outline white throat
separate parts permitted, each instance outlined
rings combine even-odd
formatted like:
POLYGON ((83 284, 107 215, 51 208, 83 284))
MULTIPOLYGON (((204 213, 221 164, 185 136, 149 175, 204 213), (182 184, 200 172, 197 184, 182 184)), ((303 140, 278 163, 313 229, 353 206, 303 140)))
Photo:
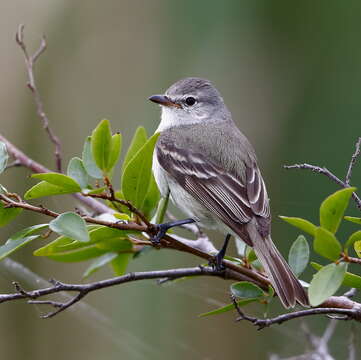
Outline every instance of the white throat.
POLYGON ((193 113, 192 115, 180 109, 175 109, 166 107, 162 107, 161 120, 156 132, 161 132, 170 128, 183 125, 193 124, 197 124, 204 121, 207 116, 205 113, 193 113))

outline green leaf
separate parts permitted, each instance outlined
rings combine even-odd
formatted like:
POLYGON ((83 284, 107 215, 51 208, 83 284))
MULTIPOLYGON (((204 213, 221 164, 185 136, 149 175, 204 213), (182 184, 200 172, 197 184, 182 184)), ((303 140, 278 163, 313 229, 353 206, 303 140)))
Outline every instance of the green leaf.
MULTIPOLYGON (((346 272, 342 284, 344 286, 361 289, 361 276, 348 272, 346 272)), ((323 266, 317 263, 313 262, 311 262, 311 266, 317 270, 319 270, 324 267, 323 266)))
POLYGON ((349 187, 338 191, 326 198, 322 203, 320 209, 320 226, 335 234, 339 226, 344 215, 344 213, 349 203, 350 198, 352 193, 357 189, 353 187, 349 187))
POLYGON ((341 254, 342 248, 340 242, 336 238, 334 234, 327 230, 319 226, 316 231, 313 243, 313 247, 315 252, 322 256, 326 258, 334 261, 339 259, 341 254))
POLYGON ((314 236, 317 226, 307 220, 301 218, 295 217, 278 216, 281 218, 281 219, 294 226, 313 236, 314 236))
POLYGON ((131 249, 130 242, 129 240, 125 240, 124 238, 129 232, 127 231, 115 229, 103 226, 96 226, 92 225, 87 227, 89 232, 90 242, 83 242, 77 241, 65 236, 61 236, 48 244, 38 249, 34 253, 35 256, 47 256, 57 254, 63 254, 67 252, 91 246, 101 249, 104 252, 109 252, 109 247, 111 251, 112 247, 117 250, 127 250, 131 249), (119 243, 117 246, 113 243, 116 241, 119 243))
POLYGON ((293 271, 297 277, 304 271, 309 261, 310 251, 308 243, 306 239, 303 235, 300 235, 294 242, 291 247, 289 253, 288 262, 293 271))
POLYGON ((146 131, 144 127, 138 127, 135 133, 127 152, 124 160, 122 168, 122 172, 124 172, 124 170, 128 164, 133 158, 135 155, 146 142, 147 140, 147 135, 146 131))
POLYGON ((347 252, 347 249, 351 246, 357 241, 361 240, 361 231, 357 231, 350 235, 350 236, 344 246, 344 248, 347 252))
POLYGON ((246 251, 246 257, 248 262, 251 263, 255 261, 256 259, 257 261, 257 256, 254 250, 254 249, 249 246, 247 246, 246 251))
POLYGON ((344 219, 348 221, 353 222, 357 224, 361 225, 361 218, 348 216, 345 216, 344 219))
POLYGON ((62 253, 52 254, 54 255, 48 255, 47 258, 56 261, 69 263, 70 262, 79 262, 84 261, 101 256, 108 252, 107 250, 103 250, 96 247, 96 245, 91 245, 86 247, 73 250, 62 253))
POLYGON ((45 181, 51 184, 59 187, 62 188, 67 191, 72 192, 77 192, 81 191, 81 189, 78 183, 72 178, 63 174, 59 173, 41 173, 37 174, 34 174, 30 177, 45 181))
POLYGON ((73 191, 70 191, 66 189, 51 184, 45 181, 43 181, 35 185, 27 191, 24 195, 25 200, 29 200, 47 196, 59 195, 73 193, 73 191))
POLYGON ((159 135, 159 133, 152 136, 135 155, 125 168, 122 178, 122 191, 125 199, 129 201, 137 208, 142 210, 146 194, 147 194, 151 178, 152 170, 152 166, 153 150, 159 135))
MULTIPOLYGON (((204 317, 212 315, 215 315, 227 312, 232 310, 236 308, 235 307, 233 303, 227 305, 208 312, 197 315, 200 317, 204 317)), ((248 299, 238 300, 237 303, 239 307, 244 306, 248 304, 253 302, 258 301, 258 298, 253 298, 255 299, 248 299)))
POLYGON ((85 140, 82 156, 83 164, 89 176, 93 178, 98 179, 102 178, 103 175, 102 172, 96 164, 93 157, 91 147, 91 138, 90 136, 85 140))
POLYGON ((244 281, 242 281, 237 283, 233 283, 230 288, 233 295, 239 298, 241 298, 248 299, 246 298, 256 299, 264 296, 264 294, 263 290, 256 285, 250 282, 244 281))
POLYGON ((103 119, 94 130, 91 137, 91 146, 93 157, 97 166, 105 173, 108 171, 108 166, 111 152, 112 148, 112 138, 109 120, 103 119))
POLYGON ((354 249, 358 257, 361 258, 361 241, 359 240, 360 241, 356 241, 354 244, 354 249))
POLYGON ((5 208, 3 203, 0 200, 0 227, 2 227, 6 225, 10 222, 22 212, 22 209, 20 208, 5 208))
POLYGON ((108 172, 111 171, 116 164, 119 159, 120 153, 121 153, 122 137, 120 133, 119 133, 112 135, 111 144, 111 150, 108 161, 108 166, 107 168, 108 172))
POLYGON ((151 174, 151 176, 148 191, 145 198, 143 206, 143 213, 144 213, 146 217, 150 217, 152 213, 157 206, 160 199, 160 193, 158 189, 158 187, 154 178, 153 174, 151 174))
POLYGON ((314 275, 309 287, 308 293, 311 306, 318 306, 335 293, 341 285, 344 279, 345 274, 347 269, 347 263, 340 263, 338 264, 332 263, 326 266, 325 266, 314 275))
POLYGON ((0 141, 0 174, 4 171, 7 165, 8 159, 9 158, 7 150, 5 143, 4 143, 0 141))
POLYGON ((167 195, 163 197, 163 195, 160 199, 154 216, 154 221, 156 224, 160 224, 164 222, 164 220, 168 205, 169 201, 169 190, 167 194, 167 195))
POLYGON ((112 260, 111 264, 115 275, 118 276, 125 274, 128 264, 130 260, 133 256, 133 253, 121 253, 123 254, 118 254, 118 256, 114 259, 112 260))
POLYGON ((87 228, 84 219, 77 214, 72 212, 68 212, 60 215, 49 223, 49 226, 51 230, 61 235, 63 235, 82 242, 87 242, 90 240, 87 228))
POLYGON ((114 252, 109 252, 95 259, 91 264, 86 270, 83 275, 83 278, 87 278, 88 277, 95 272, 101 268, 109 263, 118 256, 118 254, 114 252))
POLYGON ((80 158, 76 157, 75 157, 70 160, 67 170, 67 175, 73 179, 74 179, 76 183, 80 185, 81 189, 86 189, 89 183, 89 177, 87 172, 85 169, 83 162, 80 158))
POLYGON ((32 235, 35 233, 47 227, 47 224, 38 224, 40 225, 35 225, 28 228, 22 230, 18 232, 9 238, 4 245, 0 246, 0 260, 1 260, 14 252, 32 241, 41 235, 32 235))

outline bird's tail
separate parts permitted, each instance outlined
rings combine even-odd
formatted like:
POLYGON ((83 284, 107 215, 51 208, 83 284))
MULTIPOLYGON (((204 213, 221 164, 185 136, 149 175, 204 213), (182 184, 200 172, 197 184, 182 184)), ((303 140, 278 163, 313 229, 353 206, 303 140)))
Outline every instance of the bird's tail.
POLYGON ((309 306, 309 302, 308 297, 305 291, 287 263, 278 250, 270 237, 262 238, 258 231, 254 228, 250 235, 252 234, 251 238, 253 243, 253 247, 257 256, 263 267, 270 281, 285 308, 295 307, 296 302, 304 306, 309 306))

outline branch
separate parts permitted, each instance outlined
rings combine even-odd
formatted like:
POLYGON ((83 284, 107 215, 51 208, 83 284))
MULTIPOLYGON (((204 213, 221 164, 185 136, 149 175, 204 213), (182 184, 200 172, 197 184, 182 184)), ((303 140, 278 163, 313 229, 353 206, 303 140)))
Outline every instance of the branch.
POLYGON ((28 77, 28 81, 27 85, 33 94, 38 116, 42 122, 43 127, 47 133, 50 140, 54 145, 55 149, 54 152, 56 163, 56 168, 58 172, 61 172, 62 167, 62 163, 61 144, 59 139, 52 130, 49 125, 49 120, 45 112, 42 100, 41 99, 40 94, 36 85, 34 74, 34 66, 41 55, 46 49, 47 45, 46 41, 45 36, 42 37, 40 45, 33 55, 30 55, 24 42, 24 26, 22 23, 18 28, 16 35, 16 41, 22 50, 24 57, 28 77))
POLYGON ((360 155, 361 137, 359 137, 355 145, 355 151, 351 158, 345 180, 345 182, 348 186, 350 184, 352 173, 353 168, 359 155, 360 155))
POLYGON ((361 307, 359 303, 354 303, 358 305, 352 308, 326 307, 320 307, 297 311, 285 314, 282 314, 272 318, 261 319, 247 315, 242 312, 235 299, 233 297, 233 302, 239 316, 236 320, 237 321, 245 320, 252 323, 254 325, 260 330, 271 326, 275 324, 281 324, 285 322, 293 319, 316 315, 331 315, 340 314, 345 316, 344 320, 348 320, 352 319, 361 322, 361 307))
MULTIPOLYGON (((284 165, 285 170, 286 169, 305 169, 310 170, 313 172, 318 173, 324 175, 333 181, 340 186, 344 188, 350 187, 350 185, 340 179, 329 170, 327 168, 323 167, 323 168, 305 163, 304 164, 284 165)), ((357 207, 361 210, 361 200, 358 195, 354 192, 352 196, 356 203, 357 207)))
MULTIPOLYGON (((23 152, 13 144, 5 137, 0 133, 0 141, 6 144, 7 151, 15 160, 18 164, 23 166, 35 173, 44 173, 51 172, 50 170, 41 164, 32 159, 23 152)), ((97 213, 112 213, 113 211, 112 209, 100 202, 88 197, 85 197, 78 193, 72 195, 85 205, 97 213)))
POLYGON ((29 291, 24 290, 17 281, 13 283, 16 290, 15 293, 0 295, 0 303, 22 299, 29 299, 28 304, 50 305, 56 309, 41 316, 43 318, 50 318, 79 302, 83 298, 90 293, 94 291, 117 285, 141 280, 158 279, 166 278, 173 279, 192 276, 214 276, 226 279, 234 279, 239 280, 238 274, 229 270, 221 271, 208 267, 194 267, 192 268, 184 268, 165 270, 138 272, 129 273, 125 275, 109 279, 86 284, 69 284, 54 280, 50 280, 52 286, 41 289, 29 291), (47 295, 61 292, 74 292, 78 293, 65 302, 61 302, 48 300, 36 300, 47 295))

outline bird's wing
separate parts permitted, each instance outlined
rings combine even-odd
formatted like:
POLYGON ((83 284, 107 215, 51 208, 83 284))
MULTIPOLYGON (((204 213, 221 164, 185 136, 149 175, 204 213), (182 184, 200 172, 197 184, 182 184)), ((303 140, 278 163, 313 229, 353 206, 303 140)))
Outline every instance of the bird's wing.
POLYGON ((244 180, 240 179, 237 175, 227 172, 219 165, 214 163, 201 153, 193 152, 189 149, 185 150, 177 147, 172 143, 159 141, 156 148, 157 159, 162 168, 179 184, 189 193, 241 237, 247 244, 252 245, 252 242, 245 230, 243 225, 249 222, 254 217, 260 220, 261 232, 268 234, 269 230, 269 223, 270 215, 269 202, 264 182, 256 163, 246 167, 246 175, 244 180))

